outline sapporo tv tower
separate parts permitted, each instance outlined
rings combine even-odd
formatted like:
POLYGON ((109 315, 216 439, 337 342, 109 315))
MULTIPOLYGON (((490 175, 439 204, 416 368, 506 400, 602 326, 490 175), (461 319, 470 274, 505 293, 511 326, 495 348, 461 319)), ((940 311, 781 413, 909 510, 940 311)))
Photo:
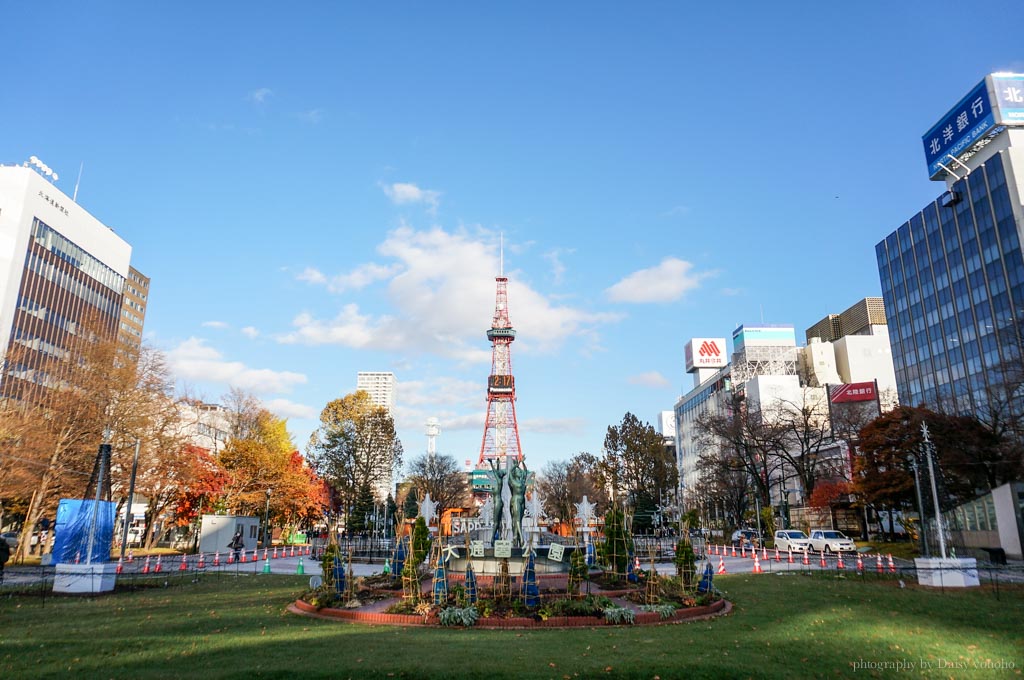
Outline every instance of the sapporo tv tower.
POLYGON ((503 252, 502 248, 500 274, 496 279, 496 304, 491 328, 487 332, 487 337, 492 345, 492 367, 488 380, 486 421, 478 464, 478 468, 487 468, 487 461, 494 460, 504 469, 510 459, 523 460, 515 409, 516 397, 510 347, 516 335, 509 318, 507 303, 507 279, 503 274, 503 252))

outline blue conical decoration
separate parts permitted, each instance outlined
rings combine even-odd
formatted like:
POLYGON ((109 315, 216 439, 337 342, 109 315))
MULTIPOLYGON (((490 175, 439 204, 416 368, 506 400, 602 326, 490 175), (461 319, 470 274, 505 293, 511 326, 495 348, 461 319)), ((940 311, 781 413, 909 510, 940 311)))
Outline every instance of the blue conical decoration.
POLYGON ((627 573, 626 575, 627 581, 634 583, 638 582, 638 576, 635 567, 635 559, 633 553, 628 553, 627 560, 627 573))
POLYGON ((705 566, 702 576, 697 588, 698 592, 703 593, 710 592, 713 587, 713 570, 709 561, 705 566))
POLYGON ((593 566, 596 562, 596 551, 595 547, 593 543, 586 543, 586 564, 589 566, 593 566))
POLYGON ((468 562, 467 564, 465 578, 465 588, 466 598, 469 604, 474 604, 478 601, 477 584, 475 573, 472 566, 472 563, 468 562))
POLYGON ((433 603, 436 605, 443 605, 447 603, 447 582, 445 564, 441 555, 439 553, 435 569, 433 581, 433 603))
POLYGON ((407 555, 404 542, 402 539, 398 539, 393 561, 393 567, 392 572, 393 576, 401 576, 405 563, 407 555))
POLYGON ((525 603, 527 607, 537 607, 540 603, 539 591, 537 582, 534 553, 531 550, 523 574, 523 583, 522 590, 525 603))
POLYGON ((335 556, 333 562, 332 573, 334 581, 334 585, 337 593, 342 594, 345 589, 346 581, 345 572, 339 556, 335 556))

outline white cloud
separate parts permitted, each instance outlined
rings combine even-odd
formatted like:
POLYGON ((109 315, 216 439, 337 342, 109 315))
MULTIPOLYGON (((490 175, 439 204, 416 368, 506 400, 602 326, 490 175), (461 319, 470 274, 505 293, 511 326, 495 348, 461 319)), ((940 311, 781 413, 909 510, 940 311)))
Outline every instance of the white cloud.
POLYGON ((650 371, 643 373, 628 377, 626 381, 630 384, 658 388, 667 387, 671 385, 670 381, 657 371, 650 371))
POLYGON ((690 206, 681 205, 677 205, 662 213, 662 217, 682 217, 690 214, 691 210, 690 206))
POLYGON ((702 279, 706 278, 709 273, 692 273, 693 265, 689 262, 672 257, 664 259, 660 264, 654 267, 637 271, 629 275, 606 290, 607 297, 614 302, 648 303, 659 302, 670 302, 680 299, 685 293, 698 287, 702 279))
POLYGON ((258 104, 264 103, 274 92, 269 88, 259 88, 248 93, 247 98, 248 100, 258 104))
POLYGON ((204 327, 212 328, 217 329, 225 329, 229 327, 229 324, 222 321, 213 320, 209 321, 206 321, 201 324, 204 327))
POLYGON ((742 288, 734 288, 729 287, 721 289, 720 293, 724 296, 733 297, 742 295, 744 291, 742 288))
POLYGON ((350 290, 359 290, 377 281, 389 278, 399 271, 399 265, 385 266, 373 263, 365 263, 350 272, 336 275, 329 278, 317 269, 308 267, 295 278, 312 284, 325 285, 330 293, 340 293, 350 290))
POLYGON ((311 267, 307 267, 296 277, 298 280, 316 284, 324 284, 327 282, 327 278, 323 273, 316 269, 311 267))
POLYGON ((312 419, 318 418, 319 412, 314 408, 306 405, 300 404, 281 398, 266 400, 262 400, 263 407, 282 418, 312 419))
POLYGON ((417 185, 410 183, 394 183, 389 185, 380 185, 384 192, 391 200, 396 205, 423 203, 427 205, 431 210, 436 210, 439 204, 440 192, 432 190, 421 189, 417 185))
POLYGON ((561 260, 561 256, 565 254, 571 254, 575 252, 574 249, 555 249, 545 254, 544 258, 549 261, 551 265, 553 282, 557 285, 562 283, 563 278, 566 268, 564 264, 561 260))
POLYGON ((312 124, 318 124, 323 120, 326 114, 325 110, 319 108, 315 108, 310 110, 297 113, 296 117, 301 121, 312 124))
POLYGON ((167 353, 168 363, 173 373, 180 379, 188 381, 216 382, 258 393, 289 392, 293 386, 307 383, 307 378, 304 374, 293 372, 251 368, 241 362, 225 360, 219 351, 206 345, 203 339, 191 337, 167 353))
POLYGON ((247 326, 240 329, 240 332, 248 338, 253 339, 259 336, 260 334, 259 330, 252 326, 247 326))
MULTIPOLYGON (((419 232, 405 225, 391 232, 378 249, 379 254, 396 262, 377 271, 390 277, 386 291, 393 311, 376 316, 363 312, 356 303, 346 304, 334 319, 319 319, 308 313, 298 314, 293 321, 294 330, 278 339, 283 343, 336 344, 354 348, 429 353, 468 362, 487 362, 492 357, 483 332, 493 315, 495 300, 495 277, 498 271, 497 239, 490 233, 447 232, 439 228, 419 232)), ((508 293, 510 318, 518 333, 516 346, 519 351, 551 351, 570 338, 581 338, 594 343, 596 327, 619 320, 621 315, 591 312, 555 303, 513 275, 509 276, 508 293)))

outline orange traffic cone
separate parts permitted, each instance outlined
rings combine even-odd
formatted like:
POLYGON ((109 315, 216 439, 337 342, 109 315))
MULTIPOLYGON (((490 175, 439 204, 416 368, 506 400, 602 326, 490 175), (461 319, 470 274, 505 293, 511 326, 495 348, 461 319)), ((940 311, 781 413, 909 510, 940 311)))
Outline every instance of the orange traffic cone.
POLYGON ((732 552, 731 556, 733 557, 737 557, 736 548, 736 547, 734 544, 732 547, 732 552))
POLYGON ((122 558, 119 557, 115 572, 118 575, 122 574, 123 570, 123 562, 122 558))
POLYGON ((820 567, 822 568, 826 568, 827 564, 825 558, 824 552, 822 549, 820 552, 820 567))
POLYGON ((752 573, 757 574, 761 574, 763 573, 758 556, 757 556, 755 552, 754 559, 754 565, 752 573))
POLYGON ((79 550, 76 554, 74 561, 74 564, 80 564, 80 552, 79 550))
POLYGON ((234 560, 234 555, 233 551, 229 551, 227 558, 227 563, 228 565, 233 564, 234 560))
POLYGON ((199 559, 197 564, 197 568, 200 569, 205 569, 205 556, 204 552, 199 554, 199 559))
POLYGON ((272 559, 277 559, 278 557, 278 550, 276 546, 273 548, 272 559))
POLYGON ((291 552, 290 557, 295 557, 295 548, 294 544, 291 548, 291 552))
POLYGON ((150 574, 150 556, 146 555, 143 567, 141 573, 144 574, 150 574))
POLYGON ((762 546, 762 552, 761 559, 766 561, 769 560, 766 546, 762 546))
POLYGON ((133 550, 129 549, 128 552, 128 560, 127 558, 128 563, 132 563, 134 560, 133 554, 133 550))
POLYGON ((179 566, 179 571, 186 571, 187 569, 187 563, 185 553, 184 555, 183 553, 181 562, 179 566))
POLYGON ((254 549, 252 555, 251 561, 253 562, 257 562, 258 560, 257 551, 258 550, 254 549))
POLYGON ((745 545, 741 545, 741 556, 742 558, 746 558, 746 549, 745 545))
POLYGON ((306 549, 306 554, 307 556, 311 556, 312 549, 311 546, 307 546, 306 549))
POLYGON ((775 552, 775 561, 780 563, 781 559, 781 558, 779 550, 777 546, 776 545, 775 552))
POLYGON ((889 573, 896 573, 896 569, 892 555, 888 553, 887 559, 888 565, 888 569, 889 573))
POLYGON ((792 548, 788 548, 788 556, 787 561, 790 565, 794 563, 793 553, 792 552, 792 548))
POLYGON ((725 574, 727 573, 724 562, 724 557, 720 556, 719 564, 717 572, 719 574, 725 574))
POLYGON ((882 562, 882 558, 880 552, 876 556, 876 569, 877 573, 884 573, 882 562))
POLYGON ((837 569, 841 570, 845 569, 845 567, 842 556, 842 555, 841 551, 837 556, 837 563, 836 565, 837 569))
POLYGON ((263 559, 265 562, 268 558, 269 560, 269 549, 265 547, 263 559))
MULTIPOLYGON (((219 551, 216 551, 215 554, 213 564, 214 567, 218 567, 220 566, 220 562, 219 551)), ((229 554, 229 559, 230 557, 230 552, 229 554)))
POLYGON ((160 573, 162 570, 161 560, 161 556, 157 554, 156 563, 154 569, 154 573, 160 573))
POLYGON ((859 573, 863 573, 864 568, 862 556, 859 554, 857 554, 856 569, 859 573))

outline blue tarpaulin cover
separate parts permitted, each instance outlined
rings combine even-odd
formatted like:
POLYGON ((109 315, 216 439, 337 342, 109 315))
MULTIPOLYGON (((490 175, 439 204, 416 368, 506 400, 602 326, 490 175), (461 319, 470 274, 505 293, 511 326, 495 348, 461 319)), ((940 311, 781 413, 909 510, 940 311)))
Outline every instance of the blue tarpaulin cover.
POLYGON ((77 556, 82 563, 89 561, 87 554, 90 528, 95 514, 95 531, 91 563, 101 563, 110 561, 110 551, 114 533, 115 503, 107 501, 98 501, 78 499, 61 499, 58 506, 53 549, 53 563, 74 563, 77 556))

